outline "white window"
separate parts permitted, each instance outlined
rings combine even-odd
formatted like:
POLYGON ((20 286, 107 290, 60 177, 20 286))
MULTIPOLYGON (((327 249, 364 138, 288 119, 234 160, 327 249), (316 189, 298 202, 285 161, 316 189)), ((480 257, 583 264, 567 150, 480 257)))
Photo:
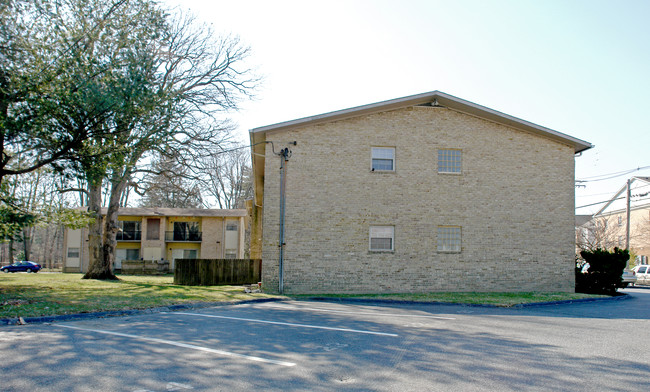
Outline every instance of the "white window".
POLYGON ((437 248, 438 252, 461 252, 461 227, 455 226, 439 226, 438 231, 437 248))
POLYGON ((372 147, 371 160, 371 171, 395 171, 395 148, 389 147, 372 147))
POLYGON ((439 149, 438 152, 438 173, 461 173, 462 167, 462 150, 446 149, 439 149))
POLYGON ((394 226, 371 226, 369 236, 369 246, 371 251, 394 251, 394 226))
POLYGON ((79 258, 80 254, 80 249, 77 247, 73 248, 68 248, 68 252, 67 257, 70 258, 79 258))
POLYGON ((622 216, 618 216, 618 226, 622 226, 623 224, 623 220, 622 216))
POLYGON ((233 249, 226 249, 225 252, 225 259, 236 259, 237 257, 237 250, 233 249))

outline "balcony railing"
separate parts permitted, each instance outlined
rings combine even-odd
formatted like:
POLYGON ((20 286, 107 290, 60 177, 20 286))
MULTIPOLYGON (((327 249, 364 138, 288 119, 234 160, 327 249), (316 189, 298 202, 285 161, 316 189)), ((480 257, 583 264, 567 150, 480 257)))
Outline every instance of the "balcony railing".
POLYGON ((202 232, 192 232, 170 231, 166 231, 165 234, 165 241, 170 242, 178 241, 179 242, 202 242, 202 232))
POLYGON ((141 239, 141 231, 119 231, 116 237, 117 241, 140 241, 141 239))

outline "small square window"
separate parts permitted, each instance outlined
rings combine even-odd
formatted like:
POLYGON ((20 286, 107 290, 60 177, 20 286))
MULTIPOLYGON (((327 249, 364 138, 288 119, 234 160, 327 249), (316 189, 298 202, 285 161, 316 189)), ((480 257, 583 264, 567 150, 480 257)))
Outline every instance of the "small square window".
POLYGON ((438 226, 438 235, 437 248, 438 252, 461 252, 461 227, 453 226, 438 226))
POLYGON ((369 246, 371 251, 394 251, 394 226, 371 226, 369 236, 369 246))
POLYGON ((238 230, 238 226, 236 222, 230 222, 226 224, 226 230, 229 231, 236 231, 238 230))
POLYGON ((372 147, 371 171, 395 171, 395 148, 383 147, 372 147))
POLYGON ((68 248, 68 253, 67 257, 70 258, 79 258, 80 256, 80 249, 78 248, 68 248))
POLYGON ((462 167, 462 150, 442 149, 438 151, 438 173, 461 173, 462 167))

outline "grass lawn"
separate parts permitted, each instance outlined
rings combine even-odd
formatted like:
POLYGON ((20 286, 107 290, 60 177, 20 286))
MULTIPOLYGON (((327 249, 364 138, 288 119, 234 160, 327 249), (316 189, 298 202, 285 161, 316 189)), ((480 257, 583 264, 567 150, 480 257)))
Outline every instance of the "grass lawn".
POLYGON ((27 317, 57 315, 100 311, 134 309, 142 309, 194 302, 221 302, 273 297, 262 293, 244 293, 243 286, 185 286, 173 285, 173 276, 119 276, 120 281, 82 280, 82 274, 68 274, 54 273, 50 274, 4 273, 0 275, 0 319, 5 318, 27 317))
MULTIPOLYGON (((331 298, 360 298, 405 301, 435 302, 470 304, 478 304, 508 307, 516 305, 546 302, 593 298, 606 298, 609 296, 603 295, 596 295, 576 293, 543 293, 521 292, 509 293, 461 292, 440 292, 442 293, 384 294, 325 295, 318 295, 318 297, 331 298)), ((307 297, 314 297, 314 295, 306 296, 296 296, 296 298, 307 297)))
MULTIPOLYGON (((278 296, 261 293, 244 293, 242 286, 181 286, 173 284, 173 276, 121 276, 119 281, 82 280, 80 274, 42 273, 33 274, 21 273, 0 274, 0 319, 8 318, 44 316, 102 311, 152 308, 186 303, 209 302, 224 302, 274 297, 278 296)), ((360 298, 409 301, 462 303, 469 304, 486 304, 500 306, 510 306, 529 303, 603 297, 607 296, 566 293, 429 293, 427 294, 364 294, 342 295, 317 295, 319 297, 344 298, 360 298)), ((290 297, 297 299, 305 299, 316 295, 294 295, 290 297)))

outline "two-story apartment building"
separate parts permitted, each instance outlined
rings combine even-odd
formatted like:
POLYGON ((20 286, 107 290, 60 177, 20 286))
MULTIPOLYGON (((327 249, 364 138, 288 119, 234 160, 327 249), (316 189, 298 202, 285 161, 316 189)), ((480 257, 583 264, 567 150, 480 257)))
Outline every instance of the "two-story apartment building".
MULTIPOLYGON (((118 223, 120 230, 117 235, 116 259, 114 269, 120 270, 122 260, 168 260, 172 271, 174 267, 174 260, 181 258, 243 258, 245 250, 245 222, 248 212, 244 209, 192 209, 170 208, 121 208, 118 212, 118 223)), ((88 233, 86 228, 77 230, 67 230, 64 236, 65 254, 64 272, 86 272, 89 264, 88 251, 88 233)))
POLYGON ((326 293, 465 291, 574 291, 574 155, 592 147, 587 142, 438 91, 434 91, 252 129, 250 134, 256 198, 252 210, 251 254, 262 255, 264 288, 289 293, 326 293))

